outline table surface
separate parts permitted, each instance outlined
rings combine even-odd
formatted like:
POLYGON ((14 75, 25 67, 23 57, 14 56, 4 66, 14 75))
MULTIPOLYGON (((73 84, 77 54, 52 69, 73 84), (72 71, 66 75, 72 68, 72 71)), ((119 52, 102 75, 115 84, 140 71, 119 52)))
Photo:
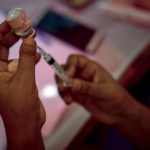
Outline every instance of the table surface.
MULTIPOLYGON (((138 56, 145 46, 149 43, 150 39, 150 30, 135 25, 117 21, 110 18, 106 18, 100 14, 98 7, 100 1, 97 1, 88 7, 88 8, 81 11, 76 11, 59 2, 58 0, 37 0, 36 2, 32 0, 1 0, 0 11, 6 11, 16 7, 22 7, 27 13, 33 22, 35 21, 35 17, 40 10, 45 7, 49 7, 59 12, 80 22, 91 26, 103 32, 105 36, 105 38, 101 45, 98 49, 95 54, 87 54, 83 53, 76 48, 61 41, 49 35, 41 33, 36 39, 38 44, 42 47, 48 52, 52 54, 57 61, 61 64, 65 62, 68 56, 75 53, 81 54, 91 58, 95 60, 102 65, 103 65, 117 80, 130 63, 138 56)), ((54 78, 54 72, 42 59, 36 68, 36 79, 40 97, 45 107, 47 117, 46 122, 42 130, 44 140, 45 144, 47 150, 63 150, 70 142, 87 120, 90 116, 90 114, 80 106, 76 104, 72 104, 71 106, 66 106, 57 93, 57 89, 54 78)), ((0 121, 1 134, 0 137, 0 149, 3 150, 6 144, 6 141, 4 129, 2 121, 0 121)), ((10 54, 10 58, 18 58, 18 52, 21 41, 19 41, 15 46, 11 48, 10 54)), ((1 22, 3 19, 1 15, 0 20, 1 22)))

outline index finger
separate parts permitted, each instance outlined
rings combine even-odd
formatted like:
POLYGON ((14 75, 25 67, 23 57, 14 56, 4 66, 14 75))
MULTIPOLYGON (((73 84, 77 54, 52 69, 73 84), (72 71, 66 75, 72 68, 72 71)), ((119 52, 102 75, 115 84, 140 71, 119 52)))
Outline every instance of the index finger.
POLYGON ((69 76, 78 78, 90 81, 94 79, 93 78, 98 69, 98 67, 99 67, 97 63, 82 55, 71 55, 68 59, 67 64, 68 72, 69 76))
POLYGON ((7 22, 8 21, 4 21, 4 22, 0 24, 0 43, 3 39, 3 35, 9 32, 10 32, 11 28, 7 22))
POLYGON ((87 57, 80 55, 70 55, 67 61, 66 66, 68 70, 68 75, 72 77, 73 76, 74 76, 77 70, 83 70, 89 63, 89 59, 87 57))
POLYGON ((5 21, 1 24, 0 25, 0 33, 5 34, 9 32, 10 32, 11 28, 8 23, 9 22, 5 21))

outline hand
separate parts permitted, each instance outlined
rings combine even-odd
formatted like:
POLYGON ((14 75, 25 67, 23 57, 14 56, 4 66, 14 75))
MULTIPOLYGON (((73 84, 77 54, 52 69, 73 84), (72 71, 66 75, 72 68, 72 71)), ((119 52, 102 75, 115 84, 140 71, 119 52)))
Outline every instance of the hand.
POLYGON ((133 4, 137 5, 136 6, 144 9, 150 11, 150 1, 148 0, 132 0, 133 4))
POLYGON ((57 76, 56 78, 58 86, 59 92, 61 96, 67 104, 70 104, 72 101, 80 103, 82 105, 89 111, 101 122, 108 124, 115 125, 119 117, 125 113, 128 106, 130 102, 131 96, 118 84, 104 68, 95 62, 83 56, 79 55, 73 55, 69 57, 67 62, 65 66, 65 70, 66 68, 69 76, 74 78, 74 81, 72 87, 65 87, 61 84, 62 82, 57 76))
POLYGON ((0 26, 0 113, 4 122, 5 127, 6 131, 8 145, 8 149, 22 149, 21 144, 23 143, 24 148, 29 149, 38 149, 38 144, 35 145, 31 142, 38 142, 36 136, 41 136, 41 128, 45 121, 45 112, 42 104, 39 98, 37 89, 35 81, 35 63, 40 59, 40 55, 36 53, 36 44, 35 40, 30 38, 28 39, 24 39, 22 44, 20 48, 20 55, 18 68, 13 70, 9 63, 8 64, 9 49, 19 38, 12 32, 9 26, 5 20, 0 26))

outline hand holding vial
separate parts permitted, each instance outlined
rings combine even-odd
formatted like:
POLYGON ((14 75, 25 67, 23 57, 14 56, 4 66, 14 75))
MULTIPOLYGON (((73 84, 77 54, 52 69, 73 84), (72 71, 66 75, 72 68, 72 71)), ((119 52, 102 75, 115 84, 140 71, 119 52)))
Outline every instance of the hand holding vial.
POLYGON ((10 25, 14 32, 16 34, 23 38, 31 37, 35 37, 36 35, 35 30, 33 28, 29 18, 28 17, 25 13, 22 8, 14 8, 16 9, 11 9, 13 10, 9 11, 6 17, 6 19, 9 25, 10 25))
MULTIPOLYGON (((22 8, 16 8, 12 10, 8 13, 7 17, 7 21, 12 28, 15 33, 23 38, 31 37, 35 37, 36 35, 35 30, 34 30, 28 17, 25 13, 22 8)), ((37 47, 40 52, 43 56, 45 61, 51 66, 59 77, 63 80, 65 85, 67 86, 71 86, 73 81, 73 79, 70 79, 67 75, 63 69, 55 60, 51 55, 47 53, 39 46, 37 47)))
POLYGON ((20 48, 20 52, 19 63, 18 68, 11 70, 10 64, 8 59, 9 55, 9 48, 18 41, 19 37, 12 32, 11 28, 5 20, 0 26, 0 113, 2 117, 4 124, 6 132, 7 140, 7 149, 10 150, 44 150, 44 147, 41 134, 41 129, 45 121, 45 111, 41 102, 38 95, 38 92, 35 81, 35 65, 39 58, 39 54, 36 53, 36 43, 34 39, 30 38, 24 39, 20 48))

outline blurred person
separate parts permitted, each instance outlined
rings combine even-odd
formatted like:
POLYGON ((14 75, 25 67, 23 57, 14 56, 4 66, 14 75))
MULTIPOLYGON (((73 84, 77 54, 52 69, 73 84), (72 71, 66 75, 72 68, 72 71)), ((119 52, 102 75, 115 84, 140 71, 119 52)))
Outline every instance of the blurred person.
POLYGON ((6 132, 7 140, 7 150, 44 150, 44 146, 41 134, 41 129, 45 121, 45 112, 42 104, 39 98, 37 89, 35 81, 35 66, 36 62, 38 62, 40 58, 40 54, 36 52, 36 44, 35 40, 30 38, 24 39, 21 45, 20 50, 20 54, 18 67, 14 63, 9 63, 8 59, 9 53, 9 48, 18 41, 19 37, 16 36, 12 31, 10 27, 5 20, 0 26, 0 114, 3 120, 6 132))
POLYGON ((73 85, 70 87, 64 87, 61 80, 56 76, 56 80, 57 82, 60 95, 64 100, 67 104, 71 104, 72 102, 76 102, 83 106, 86 109, 102 123, 113 126, 133 144, 137 147, 143 150, 150 150, 150 109, 144 105, 133 98, 114 78, 100 65, 94 61, 87 58, 87 57, 80 55, 71 55, 68 59, 67 63, 64 66, 68 73, 68 75, 74 79, 73 85))
POLYGON ((117 3, 121 3, 121 5, 123 1, 123 4, 126 3, 133 5, 144 10, 150 11, 150 0, 112 0, 112 2, 117 3))
POLYGON ((150 0, 131 0, 132 3, 136 6, 143 9, 150 11, 150 0))

